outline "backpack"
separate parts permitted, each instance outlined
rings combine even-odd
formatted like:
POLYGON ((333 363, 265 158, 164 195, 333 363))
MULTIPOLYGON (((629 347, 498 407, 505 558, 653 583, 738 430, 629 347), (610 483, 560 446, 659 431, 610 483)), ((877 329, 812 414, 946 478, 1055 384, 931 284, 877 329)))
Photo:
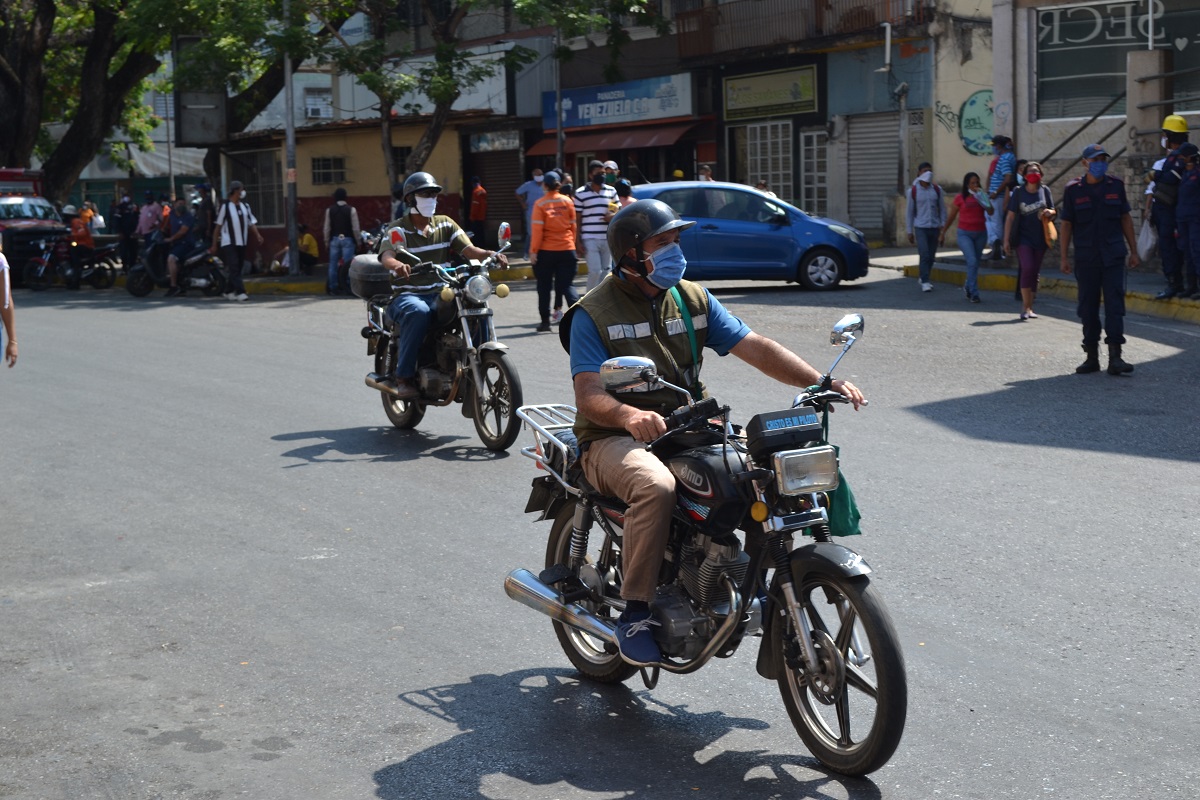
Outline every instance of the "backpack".
MULTIPOLYGON (((933 184, 936 191, 939 202, 944 202, 943 197, 943 191, 939 184, 933 184)), ((915 204, 916 198, 916 186, 912 185, 910 188, 911 192, 911 199, 915 204)))

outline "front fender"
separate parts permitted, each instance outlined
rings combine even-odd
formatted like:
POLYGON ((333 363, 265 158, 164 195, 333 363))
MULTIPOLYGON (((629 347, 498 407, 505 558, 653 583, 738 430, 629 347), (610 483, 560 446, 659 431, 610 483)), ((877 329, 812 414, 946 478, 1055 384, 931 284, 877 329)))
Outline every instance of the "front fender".
POLYGON ((501 352, 505 352, 509 350, 508 346, 502 343, 494 341, 488 341, 477 346, 480 351, 491 350, 501 352))
MULTIPOLYGON (((790 553, 790 563, 794 585, 799 586, 810 572, 818 572, 848 578, 870 575, 871 570, 866 561, 858 554, 849 548, 832 542, 813 542, 800 547, 790 553)), ((783 608, 784 599, 780 593, 773 592, 768 605, 768 612, 764 614, 763 632, 756 667, 759 674, 769 680, 777 679, 778 673, 774 655, 771 651, 772 630, 783 608)))

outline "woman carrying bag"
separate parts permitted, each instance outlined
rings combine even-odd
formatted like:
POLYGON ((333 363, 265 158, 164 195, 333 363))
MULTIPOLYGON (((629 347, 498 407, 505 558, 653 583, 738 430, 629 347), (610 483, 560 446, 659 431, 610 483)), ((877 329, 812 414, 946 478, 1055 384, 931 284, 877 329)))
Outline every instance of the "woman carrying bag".
POLYGON ((1057 214, 1049 189, 1041 185, 1043 171, 1040 163, 1031 161, 1024 166, 1024 184, 1012 193, 1006 212, 1004 245, 1007 256, 1015 250, 1019 266, 1018 286, 1023 307, 1020 319, 1024 320, 1038 318, 1032 306, 1037 287, 1042 259, 1050 244, 1047 239, 1046 223, 1050 225, 1057 240, 1057 231, 1053 227, 1053 221, 1057 214))

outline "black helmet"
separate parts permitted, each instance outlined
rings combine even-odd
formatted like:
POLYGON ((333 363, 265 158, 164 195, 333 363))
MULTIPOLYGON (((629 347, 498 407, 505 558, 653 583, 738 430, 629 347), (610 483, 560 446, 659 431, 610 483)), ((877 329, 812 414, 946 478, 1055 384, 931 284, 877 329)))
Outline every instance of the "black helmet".
POLYGON ((423 171, 413 173, 404 182, 402 191, 405 201, 412 194, 416 192, 428 189, 434 189, 439 192, 443 191, 443 187, 439 185, 431 174, 423 171))
POLYGON ((637 201, 621 209, 612 217, 608 228, 607 239, 612 256, 616 265, 621 266, 626 253, 631 247, 636 249, 638 262, 634 267, 641 274, 645 275, 644 257, 642 246, 645 241, 654 236, 672 230, 682 230, 695 225, 695 221, 685 221, 667 204, 655 199, 647 199, 637 201))

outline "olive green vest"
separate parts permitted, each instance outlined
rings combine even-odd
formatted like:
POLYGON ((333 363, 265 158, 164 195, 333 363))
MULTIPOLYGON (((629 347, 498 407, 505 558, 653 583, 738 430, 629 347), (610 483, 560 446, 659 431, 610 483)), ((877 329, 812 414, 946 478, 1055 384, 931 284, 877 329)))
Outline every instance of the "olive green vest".
MULTIPOLYGON (((691 317, 695 332, 697 360, 692 357, 693 350, 683 318, 670 292, 664 292, 653 298, 648 298, 632 283, 610 275, 580 300, 579 304, 596 325, 609 357, 638 356, 653 360, 662 379, 689 390, 696 398, 704 396, 704 388, 699 378, 707 332, 708 296, 702 286, 683 280, 676 286, 691 317)), ((668 413, 685 404, 687 399, 673 389, 660 388, 652 391, 642 389, 616 395, 620 401, 640 409, 668 413)), ((579 413, 576 417, 574 430, 580 444, 616 435, 628 435, 628 431, 600 426, 579 413)))

